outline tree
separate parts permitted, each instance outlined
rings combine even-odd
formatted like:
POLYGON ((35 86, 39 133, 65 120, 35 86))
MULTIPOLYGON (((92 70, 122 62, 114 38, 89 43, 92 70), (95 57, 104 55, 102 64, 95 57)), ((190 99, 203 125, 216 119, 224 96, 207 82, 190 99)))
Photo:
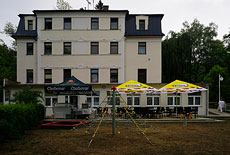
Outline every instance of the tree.
POLYGON ((223 38, 223 42, 225 45, 226 50, 229 52, 230 52, 230 31, 229 33, 224 35, 223 38))
MULTIPOLYGON (((7 22, 5 26, 4 27, 3 32, 0 32, 5 34, 9 36, 10 36, 15 33, 16 33, 17 27, 12 24, 11 22, 7 22)), ((15 50, 16 52, 16 41, 13 41, 11 45, 14 51, 15 50)), ((1 42, 4 43, 4 41, 0 39, 0 44, 1 42)))
POLYGON ((10 35, 14 34, 15 32, 16 34, 17 27, 16 29, 16 25, 15 27, 11 22, 7 22, 3 30, 4 33, 10 35))
POLYGON ((163 42, 162 47, 162 82, 170 82, 176 79, 178 79, 190 82, 197 83, 206 82, 210 84, 210 101, 218 101, 218 75, 221 74, 224 78, 222 85, 221 90, 225 90, 221 94, 224 99, 229 102, 230 100, 230 96, 227 94, 230 90, 230 77, 229 79, 230 71, 230 55, 229 51, 230 35, 226 34, 223 39, 223 41, 216 39, 217 33, 217 25, 211 23, 206 27, 197 20, 194 20, 190 25, 187 21, 183 23, 183 27, 180 32, 176 32, 170 31, 166 38, 163 42))
POLYGON ((211 23, 207 26, 205 26, 196 19, 190 24, 187 22, 183 22, 183 27, 180 32, 177 33, 172 31, 169 34, 163 42, 163 49, 162 47, 163 55, 163 82, 169 82, 179 78, 182 80, 193 82, 202 82, 205 76, 213 66, 218 64, 222 66, 223 64, 224 66, 223 57, 225 54, 224 47, 221 41, 213 39, 217 36, 217 25, 211 23))
POLYGON ((65 0, 57 0, 56 5, 56 9, 59 10, 68 10, 72 9, 72 8, 69 3, 64 1, 65 0))
POLYGON ((8 48, 3 42, 1 45, 0 43, 0 102, 1 102, 3 97, 2 94, 3 79, 6 78, 10 79, 11 80, 16 80, 16 51, 13 50, 8 48))
POLYGON ((221 97, 225 99, 224 100, 229 102, 230 100, 229 92, 230 90, 229 85, 230 79, 228 74, 227 67, 224 68, 218 65, 216 65, 212 67, 209 72, 205 77, 205 82, 210 84, 209 90, 210 94, 209 93, 210 99, 210 101, 213 101, 218 102, 219 98, 218 93, 219 95, 219 73, 224 79, 221 83, 221 97))
POLYGON ((42 102, 43 98, 42 93, 39 91, 33 91, 28 88, 24 88, 22 91, 16 92, 13 96, 15 97, 13 98, 15 99, 11 100, 17 104, 37 104, 42 102))
POLYGON ((1 72, 0 77, 0 82, 2 85, 3 78, 7 78, 12 80, 16 80, 16 51, 13 50, 8 48, 7 46, 3 44, 4 45, 0 45, 0 74, 1 72))
POLYGON ((103 10, 103 4, 101 0, 98 0, 100 1, 96 4, 95 9, 98 10, 103 10))

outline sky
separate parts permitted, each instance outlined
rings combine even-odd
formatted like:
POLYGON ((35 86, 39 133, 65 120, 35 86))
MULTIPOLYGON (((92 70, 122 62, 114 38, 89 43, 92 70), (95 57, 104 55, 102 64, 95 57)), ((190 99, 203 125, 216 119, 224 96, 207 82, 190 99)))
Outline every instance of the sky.
MULTIPOLYGON (((194 19, 199 19, 200 23, 206 26, 212 22, 218 25, 218 35, 217 39, 222 39, 224 34, 229 33, 230 29, 230 0, 101 0, 105 5, 109 5, 109 10, 129 10, 129 14, 164 14, 162 21, 162 31, 166 36, 170 30, 177 32, 179 32, 183 27, 182 23, 186 21, 192 23, 194 19)), ((19 21, 18 14, 31 14, 33 10, 55 9, 56 4, 56 0, 1 0, 0 11, 0 31, 2 31, 4 27, 7 22, 11 22, 17 26, 19 21)), ((88 8, 88 3, 84 0, 66 0, 74 9, 78 9, 84 7, 88 8)), ((3 39, 6 44, 10 46, 13 39, 3 34, 0 34, 0 39, 3 39)), ((92 4, 89 8, 90 9, 94 8, 92 4)), ((94 0, 95 4, 100 0, 94 0)), ((92 2, 93 0, 88 0, 92 2)))

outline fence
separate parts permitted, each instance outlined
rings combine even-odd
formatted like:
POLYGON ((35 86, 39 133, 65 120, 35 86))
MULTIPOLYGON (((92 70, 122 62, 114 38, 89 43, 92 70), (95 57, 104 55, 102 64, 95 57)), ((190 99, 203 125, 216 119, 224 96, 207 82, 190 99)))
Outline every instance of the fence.
MULTIPOLYGON (((209 102, 209 108, 212 108, 217 109, 218 107, 218 102, 209 102)), ((225 103, 224 111, 230 112, 230 103, 225 103)))
POLYGON ((225 106, 225 111, 230 112, 230 103, 226 103, 225 106))

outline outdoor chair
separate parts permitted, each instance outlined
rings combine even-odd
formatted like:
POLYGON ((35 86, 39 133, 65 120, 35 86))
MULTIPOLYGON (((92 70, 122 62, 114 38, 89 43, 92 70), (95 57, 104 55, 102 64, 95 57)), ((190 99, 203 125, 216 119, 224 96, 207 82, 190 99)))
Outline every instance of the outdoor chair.
POLYGON ((192 107, 192 110, 191 108, 192 113, 195 117, 196 119, 198 116, 198 107, 192 107))
POLYGON ((162 116, 164 116, 165 112, 165 108, 163 107, 161 107, 162 116))
POLYGON ((141 108, 142 110, 143 117, 146 118, 148 113, 148 112, 147 108, 141 108))
POLYGON ((147 109, 148 115, 147 113, 148 118, 151 118, 155 117, 156 113, 156 110, 152 107, 147 109))
POLYGON ((159 115, 159 119, 160 118, 163 116, 161 111, 161 107, 157 107, 156 114, 157 118, 159 115))
POLYGON ((191 107, 184 107, 184 110, 186 114, 190 114, 188 113, 192 112, 191 107))
POLYGON ((177 117, 179 114, 183 114, 184 112, 183 107, 178 107, 177 106, 176 111, 177 117))
POLYGON ((166 116, 171 116, 173 112, 173 109, 171 109, 168 107, 166 107, 166 112, 165 110, 166 116))
POLYGON ((154 108, 151 108, 150 113, 151 118, 155 118, 156 116, 156 110, 158 109, 154 108))
POLYGON ((134 110, 136 114, 140 115, 140 108, 138 107, 134 107, 134 110))

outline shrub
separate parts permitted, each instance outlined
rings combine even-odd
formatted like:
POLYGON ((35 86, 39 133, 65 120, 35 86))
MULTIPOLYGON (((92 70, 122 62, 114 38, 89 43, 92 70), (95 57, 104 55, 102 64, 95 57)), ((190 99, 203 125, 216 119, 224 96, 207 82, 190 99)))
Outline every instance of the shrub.
POLYGON ((44 118, 45 112, 45 107, 41 104, 12 104, 8 105, 0 105, 0 140, 11 139, 20 138, 23 133, 24 135, 25 130, 31 129, 31 127, 38 125, 40 121, 44 118))
POLYGON ((43 98, 42 93, 43 92, 38 91, 34 91, 28 88, 25 88, 21 91, 17 92, 13 95, 14 97, 15 98, 11 101, 14 102, 17 104, 35 104, 42 103, 43 98))

